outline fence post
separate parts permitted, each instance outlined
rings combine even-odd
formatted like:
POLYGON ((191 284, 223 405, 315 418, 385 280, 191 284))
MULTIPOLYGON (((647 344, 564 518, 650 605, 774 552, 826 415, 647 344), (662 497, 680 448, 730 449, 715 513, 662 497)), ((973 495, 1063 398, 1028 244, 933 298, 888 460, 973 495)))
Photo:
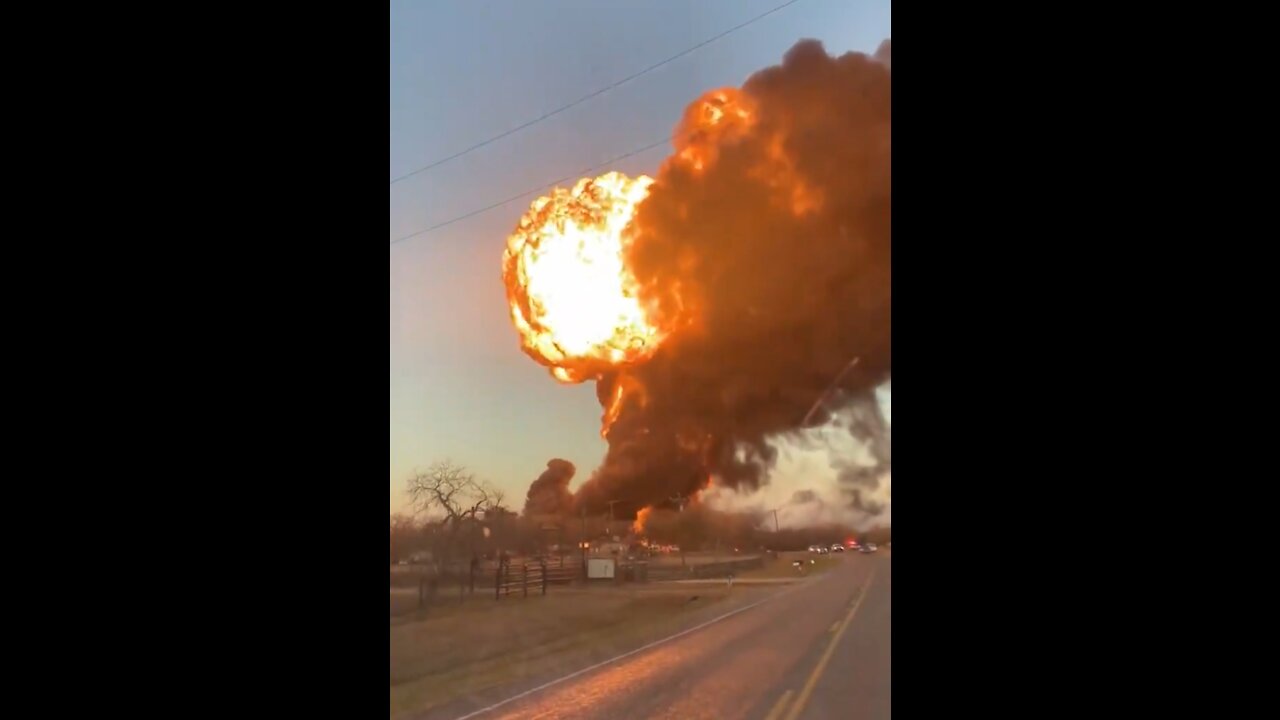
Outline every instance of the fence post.
POLYGON ((503 564, 500 560, 495 573, 495 600, 501 600, 501 593, 503 569, 503 564))
POLYGON ((523 597, 528 598, 528 573, 529 565, 527 562, 523 564, 522 575, 523 597))
POLYGON ((542 559, 541 563, 542 581, 542 594, 543 596, 547 595, 548 587, 548 569, 546 561, 542 559))

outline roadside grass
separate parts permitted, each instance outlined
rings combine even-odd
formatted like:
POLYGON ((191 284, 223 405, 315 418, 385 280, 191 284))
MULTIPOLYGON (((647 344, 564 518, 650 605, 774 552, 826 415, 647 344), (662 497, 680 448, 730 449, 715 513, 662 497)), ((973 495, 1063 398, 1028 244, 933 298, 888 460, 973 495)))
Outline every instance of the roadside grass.
POLYGON ((568 673, 636 648, 763 596, 738 590, 646 587, 629 590, 606 588, 562 590, 541 598, 477 601, 434 607, 421 619, 393 621, 390 630, 390 701, 392 718, 422 712, 456 699, 512 682, 568 673))

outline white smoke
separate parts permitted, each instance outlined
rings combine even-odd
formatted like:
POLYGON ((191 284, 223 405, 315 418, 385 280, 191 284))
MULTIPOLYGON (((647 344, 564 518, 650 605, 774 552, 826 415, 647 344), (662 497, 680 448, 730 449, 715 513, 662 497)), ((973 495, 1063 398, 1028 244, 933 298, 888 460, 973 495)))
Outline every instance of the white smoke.
MULTIPOLYGON (((703 499, 713 509, 728 512, 759 512, 767 515, 767 525, 772 526, 774 509, 780 527, 791 529, 833 524, 848 525, 859 531, 891 526, 891 470, 873 471, 880 464, 872 451, 873 439, 861 440, 848 430, 854 419, 855 409, 839 412, 824 426, 777 436, 767 441, 777 452, 777 461, 764 484, 755 491, 739 491, 715 485, 705 493, 703 499), (871 483, 858 486, 862 509, 857 508, 851 498, 850 471, 866 473, 871 483)), ((878 392, 880 414, 887 429, 891 415, 891 387, 886 386, 878 392)), ((889 443, 888 432, 881 442, 889 443)))

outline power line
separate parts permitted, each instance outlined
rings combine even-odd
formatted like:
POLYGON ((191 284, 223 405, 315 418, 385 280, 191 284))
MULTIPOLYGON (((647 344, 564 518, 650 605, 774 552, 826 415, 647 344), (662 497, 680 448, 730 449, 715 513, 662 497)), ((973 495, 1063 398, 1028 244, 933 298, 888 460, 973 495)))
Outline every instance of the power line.
POLYGON ((389 244, 393 246, 399 243, 415 238, 513 202, 529 195, 587 175, 594 171, 605 167, 664 145, 673 140, 675 136, 669 136, 663 139, 590 167, 581 170, 575 173, 507 198, 457 217, 436 224, 429 227, 393 240, 389 244))
POLYGON ((510 136, 585 102, 606 93, 723 38, 787 7, 794 4, 800 0, 790 0, 702 42, 605 87, 592 92, 566 105, 546 113, 509 130, 408 173, 391 180, 389 184, 393 185, 510 136))

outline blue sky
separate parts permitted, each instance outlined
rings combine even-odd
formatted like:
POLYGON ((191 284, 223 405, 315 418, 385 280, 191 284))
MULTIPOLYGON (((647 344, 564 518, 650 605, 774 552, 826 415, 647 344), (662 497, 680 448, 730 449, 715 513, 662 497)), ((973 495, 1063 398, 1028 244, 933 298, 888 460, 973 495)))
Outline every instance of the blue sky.
MULTIPOLYGON (((510 323, 499 269, 505 239, 534 195, 390 247, 390 510, 403 507, 405 478, 438 459, 452 458, 506 491, 515 505, 552 456, 575 462, 581 482, 600 461, 607 447, 599 437, 600 410, 591 385, 563 387, 521 352, 510 323)), ((783 0, 624 1, 590 0, 477 0, 470 2, 390 2, 390 180, 512 128, 636 72, 781 4, 783 0)), ((685 106, 707 89, 742 83, 752 72, 775 63, 800 38, 818 38, 830 52, 871 51, 892 34, 888 0, 804 0, 623 86, 496 143, 390 187, 390 241, 653 143, 669 135, 685 106)), ((669 149, 664 146, 609 166, 629 174, 654 173, 669 149)))

